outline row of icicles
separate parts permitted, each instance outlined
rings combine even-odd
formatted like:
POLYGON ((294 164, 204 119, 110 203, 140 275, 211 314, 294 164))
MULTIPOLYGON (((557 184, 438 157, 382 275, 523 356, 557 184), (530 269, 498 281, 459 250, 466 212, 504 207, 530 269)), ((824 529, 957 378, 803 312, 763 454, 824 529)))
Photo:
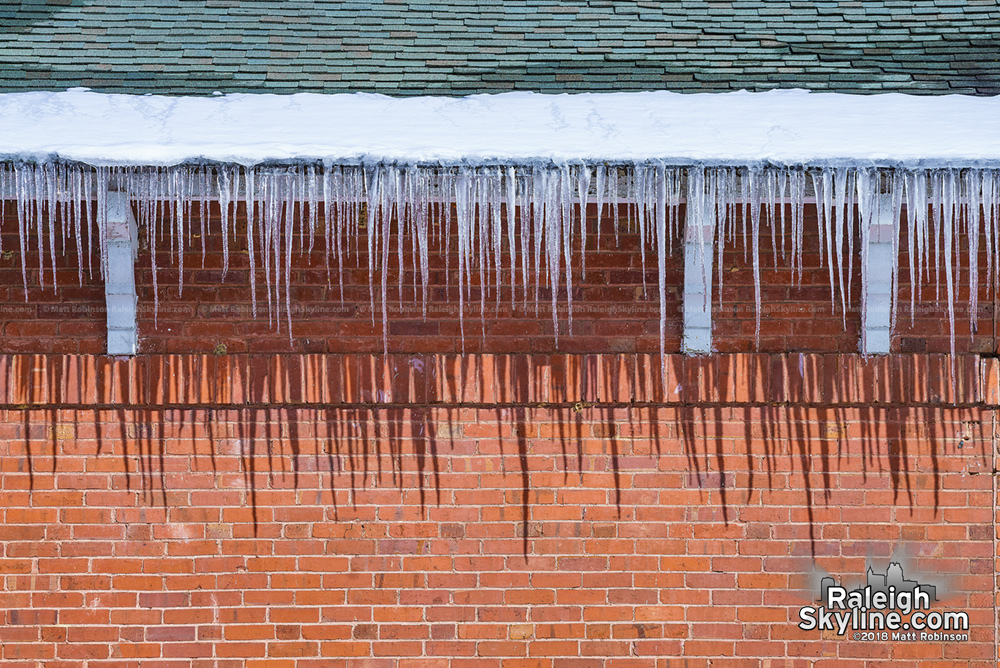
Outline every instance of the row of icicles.
MULTIPOLYGON (((572 331, 573 259, 577 253, 585 276, 585 248, 616 242, 620 228, 639 231, 643 271, 648 249, 656 255, 662 353, 666 310, 666 254, 685 228, 708 285, 715 267, 720 287, 725 245, 742 242, 744 256, 753 267, 758 336, 761 306, 761 258, 758 250, 762 225, 771 233, 773 258, 789 260, 796 280, 801 280, 805 205, 808 196, 816 199, 821 260, 829 272, 832 302, 847 317, 854 263, 860 261, 862 283, 868 279, 869 220, 892 226, 892 257, 899 258, 901 239, 908 249, 910 283, 919 287, 934 271, 939 299, 942 275, 954 353, 955 303, 962 263, 968 268, 969 318, 975 330, 978 292, 980 237, 987 239, 986 275, 994 286, 1000 266, 997 257, 1000 222, 1000 171, 987 169, 879 170, 870 168, 672 167, 661 164, 460 166, 454 167, 375 165, 252 167, 229 166, 103 167, 59 163, 0 165, 0 199, 16 199, 22 273, 27 297, 26 240, 36 235, 40 282, 57 288, 56 251, 75 247, 80 282, 94 271, 89 261, 94 244, 100 249, 100 275, 107 275, 108 218, 106 192, 127 192, 149 244, 157 300, 157 244, 168 245, 183 284, 184 256, 198 233, 203 243, 210 232, 209 201, 219 205, 224 279, 236 230, 235 202, 247 202, 246 236, 254 314, 261 300, 255 276, 262 269, 268 317, 278 327, 283 313, 291 336, 291 270, 295 235, 311 254, 321 233, 326 268, 337 275, 343 297, 343 271, 353 251, 365 245, 374 324, 376 292, 381 298, 383 335, 386 339, 389 253, 396 252, 400 269, 408 261, 421 280, 420 300, 426 317, 431 245, 450 255, 452 241, 457 241, 457 284, 461 314, 479 273, 480 308, 484 309, 491 275, 498 302, 500 280, 508 282, 512 306, 538 304, 540 285, 550 287, 553 322, 558 340, 557 300, 563 293, 569 307, 568 330, 572 331), (589 231, 580 212, 596 204, 598 224, 589 231), (601 218, 614 220, 614 240, 600 239, 601 218), (680 206, 685 203, 687 219, 703 224, 685 226, 680 206), (620 202, 628 202, 628 214, 619 219, 620 202), (963 260, 959 236, 968 238, 963 260), (404 239, 410 239, 411 250, 404 254, 404 239)), ((900 267, 898 260, 892 266, 891 325, 895 326, 900 267)))

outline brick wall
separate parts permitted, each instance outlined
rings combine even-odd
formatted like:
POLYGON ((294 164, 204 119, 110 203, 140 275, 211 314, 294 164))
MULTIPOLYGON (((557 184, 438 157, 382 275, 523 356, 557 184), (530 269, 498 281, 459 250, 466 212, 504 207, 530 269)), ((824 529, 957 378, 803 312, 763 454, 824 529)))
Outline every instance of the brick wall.
MULTIPOLYGON (((141 355, 131 360, 103 358, 102 288, 97 278, 78 288, 71 254, 59 294, 35 289, 24 313, 17 254, 2 257, 4 352, 0 357, 0 579, 0 660, 10 666, 225 666, 526 667, 994 665, 997 655, 995 433, 1000 390, 990 294, 977 339, 959 338, 961 354, 952 366, 940 312, 928 307, 894 338, 894 356, 865 360, 856 355, 857 315, 830 314, 826 274, 813 267, 799 293, 786 272, 765 270, 767 311, 760 350, 753 355, 752 284, 740 250, 726 258, 722 309, 716 308, 717 355, 659 360, 654 292, 643 300, 635 236, 624 236, 621 250, 589 253, 587 283, 578 289, 575 334, 555 346, 550 317, 488 317, 485 345, 478 331, 478 303, 470 311, 466 355, 461 355, 454 310, 443 309, 427 325, 416 315, 394 321, 388 356, 379 355, 382 331, 367 318, 367 271, 350 274, 348 313, 294 321, 295 343, 248 317, 245 257, 235 257, 230 286, 218 288, 218 250, 211 238, 204 271, 198 246, 187 258, 184 296, 164 270, 158 328, 147 309, 140 321, 141 355), (944 591, 935 609, 968 611, 972 625, 967 643, 858 642, 796 627, 798 609, 814 597, 810 576, 822 571, 847 580, 861 577, 869 561, 882 569, 893 552, 944 591), (637 307, 627 316, 606 317, 619 298, 637 307)), ((311 305, 338 290, 302 258, 300 304, 311 305)), ((674 261, 668 351, 679 348, 680 255, 674 261)), ((140 302, 151 303, 151 276, 139 276, 140 302)), ((17 248, 16 236, 4 235, 4 249, 17 248)))

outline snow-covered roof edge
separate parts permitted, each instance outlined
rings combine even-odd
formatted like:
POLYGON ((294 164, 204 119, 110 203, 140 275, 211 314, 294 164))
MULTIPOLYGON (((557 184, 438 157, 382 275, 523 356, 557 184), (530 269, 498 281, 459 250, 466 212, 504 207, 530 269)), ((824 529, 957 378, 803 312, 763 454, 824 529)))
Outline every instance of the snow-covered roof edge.
POLYGON ((0 162, 75 162, 98 166, 168 166, 189 163, 218 163, 250 166, 271 163, 355 164, 360 163, 429 164, 661 163, 674 166, 712 165, 859 166, 919 168, 960 167, 1000 167, 1000 97, 880 95, 867 96, 787 90, 762 93, 684 94, 665 92, 545 95, 530 93, 444 97, 395 98, 368 94, 229 95, 212 97, 182 97, 111 95, 76 89, 68 91, 0 94, 0 162))

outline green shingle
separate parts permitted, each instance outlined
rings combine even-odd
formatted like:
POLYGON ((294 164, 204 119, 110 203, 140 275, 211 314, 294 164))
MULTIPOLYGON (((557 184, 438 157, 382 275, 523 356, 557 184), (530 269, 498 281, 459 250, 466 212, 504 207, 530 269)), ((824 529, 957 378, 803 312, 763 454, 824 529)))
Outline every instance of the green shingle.
POLYGON ((1000 11, 995 0, 745 0, 613 1, 527 0, 487 3, 476 0, 415 0, 380 2, 325 0, 119 0, 70 0, 68 4, 4 3, 0 10, 0 92, 89 86, 99 91, 174 94, 225 92, 339 92, 362 91, 395 94, 461 94, 523 90, 579 92, 590 90, 762 90, 787 86, 848 92, 1000 93, 1000 11))

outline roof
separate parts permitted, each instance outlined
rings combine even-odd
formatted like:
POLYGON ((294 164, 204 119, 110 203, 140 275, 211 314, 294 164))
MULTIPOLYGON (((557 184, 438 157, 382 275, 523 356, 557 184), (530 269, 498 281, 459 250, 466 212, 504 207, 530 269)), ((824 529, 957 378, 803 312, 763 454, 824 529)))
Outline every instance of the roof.
POLYGON ((0 94, 0 160, 45 162, 54 158, 100 165, 163 165, 208 161, 249 165, 272 162, 484 164, 618 163, 655 162, 676 165, 833 165, 907 167, 994 167, 1000 164, 1000 97, 880 95, 864 96, 794 90, 681 95, 672 91, 550 95, 522 92, 462 97, 393 97, 365 94, 230 95, 203 97, 116 95, 74 91, 0 94))
POLYGON ((833 2, 759 0, 727 2, 692 0, 665 2, 616 0, 565 1, 405 0, 358 2, 339 0, 118 0, 28 0, 0 5, 0 92, 64 89, 80 85, 107 92, 206 94, 214 92, 373 92, 397 95, 458 95, 515 90, 558 92, 649 90, 697 91, 756 90, 794 87, 855 93, 882 92, 1000 94, 1000 7, 995 0, 892 0, 833 2))

